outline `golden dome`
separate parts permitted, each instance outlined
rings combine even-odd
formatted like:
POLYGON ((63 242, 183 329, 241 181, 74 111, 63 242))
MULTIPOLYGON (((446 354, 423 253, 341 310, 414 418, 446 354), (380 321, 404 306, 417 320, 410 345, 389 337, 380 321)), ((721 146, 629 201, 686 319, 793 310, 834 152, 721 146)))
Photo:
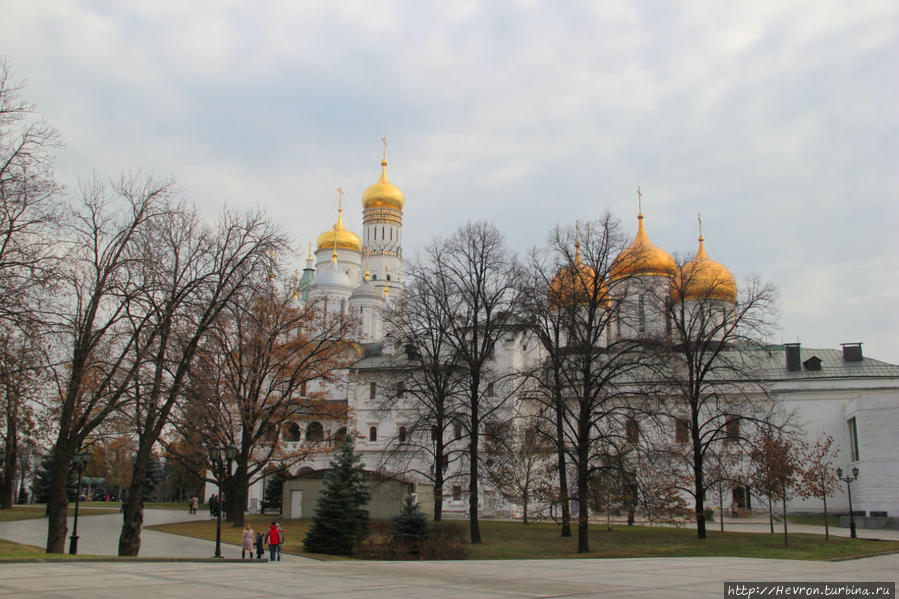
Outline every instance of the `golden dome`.
POLYGON ((687 263, 680 269, 672 289, 672 296, 677 300, 682 290, 686 300, 704 300, 709 299, 727 301, 736 304, 737 290, 735 280, 731 273, 723 264, 710 259, 704 249, 702 236, 700 234, 698 251, 694 259, 687 263))
POLYGON ((572 264, 561 269, 554 277, 549 285, 548 300, 550 307, 555 308, 565 306, 589 304, 596 296, 604 307, 608 307, 609 299, 608 289, 604 282, 600 282, 600 290, 594 295, 596 276, 594 269, 582 262, 579 251, 579 243, 575 243, 576 254, 572 264))
POLYGON ((366 189, 362 197, 363 209, 366 210, 376 208, 387 208, 402 211, 404 204, 404 197, 402 191, 391 183, 389 181, 386 174, 386 168, 388 163, 385 156, 381 163, 382 167, 382 172, 378 181, 366 189))
POLYGON ((617 256, 610 267, 609 278, 613 281, 630 276, 674 276, 677 270, 676 264, 672 257, 666 251, 653 245, 646 234, 643 223, 643 216, 641 212, 638 216, 638 231, 633 242, 617 256))
POLYGON ((321 234, 317 240, 317 250, 330 249, 346 249, 362 252, 362 245, 360 237, 345 228, 342 221, 342 200, 339 206, 337 223, 333 225, 332 229, 321 234))

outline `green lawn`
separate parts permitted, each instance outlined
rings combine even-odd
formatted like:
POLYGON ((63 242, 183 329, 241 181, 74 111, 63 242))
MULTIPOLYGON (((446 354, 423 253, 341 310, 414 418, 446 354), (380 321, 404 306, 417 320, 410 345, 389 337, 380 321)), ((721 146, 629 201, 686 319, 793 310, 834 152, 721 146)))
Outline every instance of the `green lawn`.
MULTIPOLYGON (((36 519, 45 517, 45 506, 41 504, 29 505, 15 506, 10 510, 4 509, 0 511, 0 522, 9 521, 31 519, 36 519)), ((111 513, 109 509, 87 507, 79 506, 79 516, 88 516, 111 513)), ((74 515, 74 504, 69 504, 68 509, 68 515, 74 515)))
MULTIPOLYGON (((591 553, 577 554, 576 529, 572 538, 561 538, 558 525, 546 523, 525 525, 519 522, 481 521, 483 544, 468 545, 469 559, 528 559, 591 558, 715 556, 816 560, 868 555, 886 552, 899 552, 899 541, 879 541, 833 537, 825 543, 823 535, 790 534, 790 547, 783 547, 783 534, 740 533, 709 531, 707 540, 697 540, 695 530, 663 527, 616 526, 611 532, 603 525, 591 526, 590 537, 591 553)), ((153 526, 157 530, 215 540, 215 521, 205 520, 153 526)), ((310 520, 281 520, 287 541, 284 550, 290 553, 302 553, 302 539, 311 524, 310 520)), ((226 542, 240 544, 240 531, 223 522, 222 539, 226 542)), ((272 516, 251 516, 246 519, 257 530, 267 530, 272 516)), ((467 521, 453 524, 462 527, 467 538, 467 521)))

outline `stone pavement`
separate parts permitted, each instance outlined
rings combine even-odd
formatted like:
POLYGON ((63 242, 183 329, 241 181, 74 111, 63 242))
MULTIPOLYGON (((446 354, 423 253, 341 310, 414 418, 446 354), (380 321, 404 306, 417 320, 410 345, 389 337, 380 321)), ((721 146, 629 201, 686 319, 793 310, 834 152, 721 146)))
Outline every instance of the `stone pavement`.
POLYGON ((86 598, 95 599, 130 597, 224 599, 243 597, 294 598, 343 597, 353 599, 410 597, 495 599, 619 597, 626 598, 668 598, 723 597, 723 581, 860 582, 895 581, 899 566, 899 556, 892 555, 842 562, 822 562, 733 558, 580 559, 554 560, 411 562, 299 561, 257 564, 227 563, 192 563, 86 562, 24 563, 0 565, 0 597, 86 598))
MULTIPOLYGON (((106 515, 79 516, 78 530, 79 534, 78 553, 84 555, 117 555, 122 521, 121 515, 116 508, 106 515)), ((199 539, 144 529, 141 534, 142 541, 139 557, 177 557, 208 558, 214 554, 214 541, 199 539)), ((0 522, 0 538, 22 543, 46 547, 47 519, 41 519, 0 522)), ((208 514, 188 515, 186 510, 145 509, 144 526, 208 518, 208 514)), ((222 553, 224 558, 240 558, 240 546, 222 543, 222 553)), ((310 561, 305 557, 284 555, 281 560, 310 561)), ((72 518, 68 519, 68 535, 72 530, 72 518)), ((67 537, 66 548, 68 552, 69 541, 67 537)))

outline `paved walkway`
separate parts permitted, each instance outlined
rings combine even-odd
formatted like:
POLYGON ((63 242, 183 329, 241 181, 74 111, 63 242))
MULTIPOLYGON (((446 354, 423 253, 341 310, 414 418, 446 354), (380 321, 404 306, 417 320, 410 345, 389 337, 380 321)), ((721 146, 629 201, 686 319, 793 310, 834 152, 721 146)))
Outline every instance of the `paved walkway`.
POLYGON ((228 563, 128 563, 119 562, 87 563, 36 563, 0 565, 0 597, 40 597, 54 599, 81 597, 96 599, 130 597, 220 599, 244 597, 291 598, 334 597, 368 599, 406 597, 435 599, 480 598, 558 598, 579 599, 591 597, 668 598, 723 597, 723 581, 860 582, 895 581, 899 566, 899 556, 884 556, 844 562, 822 562, 728 558, 660 558, 656 559, 468 561, 426 562, 289 562, 256 564, 228 563))
MULTIPOLYGON (((112 510, 108 515, 79 516, 78 530, 79 534, 78 553, 85 555, 117 555, 119 536, 121 532, 122 517, 118 510, 112 510)), ((139 557, 177 557, 208 558, 214 554, 214 541, 199 539, 144 529, 141 534, 142 541, 139 557)), ((40 519, 0 522, 0 538, 42 547, 46 546, 47 519, 40 519)), ((209 514, 189 515, 183 510, 146 509, 144 515, 144 526, 173 522, 179 522, 207 518, 209 514)), ((224 558, 240 558, 240 546, 222 543, 222 553, 224 558)), ((307 558, 284 555, 282 560, 311 561, 307 558)), ((72 518, 68 519, 68 535, 72 530, 72 518)), ((66 551, 70 544, 66 539, 66 551)))

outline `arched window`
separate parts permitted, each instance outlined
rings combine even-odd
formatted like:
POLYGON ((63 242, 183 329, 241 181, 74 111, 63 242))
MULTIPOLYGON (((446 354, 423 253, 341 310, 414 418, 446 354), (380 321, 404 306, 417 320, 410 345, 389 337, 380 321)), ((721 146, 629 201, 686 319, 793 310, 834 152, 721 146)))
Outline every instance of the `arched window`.
POLYGON ((316 442, 324 440, 324 432, 322 424, 316 421, 309 424, 306 431, 306 440, 312 442, 316 442))
POLYGON ((376 426, 371 426, 369 430, 369 441, 373 442, 377 441, 378 437, 378 433, 377 428, 376 426))
POLYGON ((300 441, 301 436, 299 427, 297 423, 292 422, 285 424, 284 431, 284 437, 285 441, 290 442, 296 442, 300 441))
POLYGON ((462 438, 462 425, 458 423, 454 425, 454 434, 455 440, 458 440, 462 438))
POLYGON ((389 281, 391 280, 391 275, 389 274, 386 275, 386 280, 389 281))
POLYGON ((371 280, 377 280, 377 274, 372 274, 371 276, 371 280))
POLYGON ((401 443, 405 443, 407 439, 407 434, 406 427, 404 426, 400 426, 398 430, 398 441, 401 443))

